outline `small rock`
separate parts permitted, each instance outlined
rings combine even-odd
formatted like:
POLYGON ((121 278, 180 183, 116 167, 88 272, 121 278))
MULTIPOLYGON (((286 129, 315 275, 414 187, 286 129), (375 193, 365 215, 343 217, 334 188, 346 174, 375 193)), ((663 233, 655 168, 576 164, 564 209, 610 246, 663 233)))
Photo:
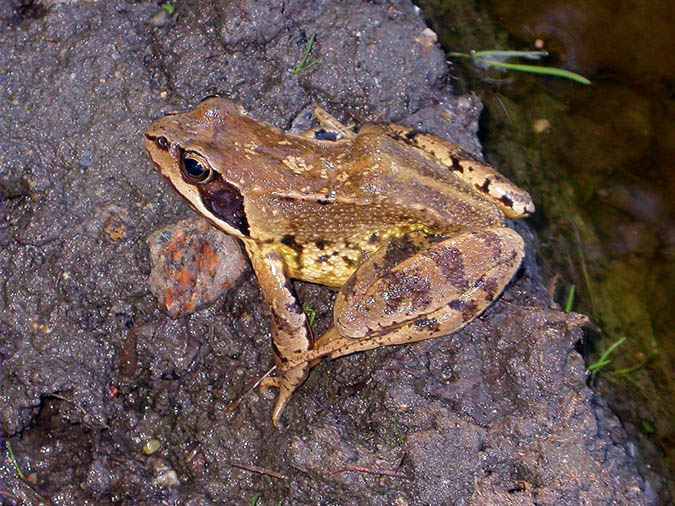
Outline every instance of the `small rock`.
POLYGON ((104 225, 104 229, 110 240, 115 242, 123 240, 127 237, 127 228, 125 222, 119 216, 111 215, 106 221, 104 225))
POLYGON ((154 232, 148 239, 152 264, 150 279, 151 290, 172 318, 191 313, 203 306, 212 303, 227 289, 232 287, 246 268, 247 263, 237 240, 216 229, 203 219, 187 219, 154 232))
POLYGON ((144 444, 142 452, 146 455, 151 455, 158 451, 159 450, 161 446, 161 442, 157 439, 153 438, 154 439, 150 439, 144 444))
POLYGON ((547 131, 551 128, 551 124, 549 120, 544 118, 540 118, 533 121, 533 129, 535 133, 539 134, 543 133, 547 131))
POLYGON ((429 28, 425 28, 416 39, 416 41, 426 48, 430 48, 434 46, 438 41, 438 37, 436 33, 429 28))
POLYGON ((152 463, 152 465, 155 476, 153 480, 153 485, 164 488, 168 488, 175 487, 180 484, 176 471, 172 469, 168 462, 162 459, 155 459, 152 463))
POLYGON ((87 169, 91 167, 93 165, 94 157, 93 153, 89 150, 85 150, 81 155, 79 160, 79 164, 82 169, 87 169))

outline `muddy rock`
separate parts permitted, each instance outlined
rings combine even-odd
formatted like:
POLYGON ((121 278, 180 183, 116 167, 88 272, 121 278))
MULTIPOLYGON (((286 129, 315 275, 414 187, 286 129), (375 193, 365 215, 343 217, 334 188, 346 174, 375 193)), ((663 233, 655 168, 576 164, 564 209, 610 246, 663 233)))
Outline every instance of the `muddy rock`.
MULTIPOLYGON (((499 300, 483 316, 454 335, 428 343, 378 350, 320 364, 291 402, 277 431, 270 424, 273 399, 248 388, 273 365, 268 312, 250 270, 236 287, 198 311, 171 320, 150 291, 151 258, 146 240, 153 232, 194 214, 153 169, 143 150, 143 130, 159 115, 191 106, 213 92, 239 100, 255 116, 285 128, 300 125, 315 102, 347 122, 397 121, 452 137, 473 152, 481 152, 476 135, 480 105, 474 98, 452 96, 444 57, 410 1, 311 1, 229 2, 183 1, 159 23, 157 2, 24 2, 0 1, 0 357, 1 500, 9 504, 145 503, 242 504, 260 495, 260 504, 394 504, 585 503, 649 504, 654 500, 649 484, 638 474, 622 426, 585 385, 584 366, 573 345, 583 336, 578 317, 552 309, 536 265, 536 240, 525 224, 516 225, 529 244, 524 267, 499 300), (161 443, 150 456, 142 451, 149 439, 161 443), (16 457, 16 466, 8 460, 8 444, 16 457), (19 478, 17 465, 31 482, 19 478)), ((320 334, 330 323, 333 291, 297 282, 302 301, 315 315, 314 332, 320 334)))

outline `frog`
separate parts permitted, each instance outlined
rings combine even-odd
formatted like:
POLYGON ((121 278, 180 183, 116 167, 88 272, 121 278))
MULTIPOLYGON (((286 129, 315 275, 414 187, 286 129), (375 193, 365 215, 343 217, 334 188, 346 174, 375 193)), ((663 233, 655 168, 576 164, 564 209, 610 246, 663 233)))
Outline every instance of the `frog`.
POLYGON ((499 296, 517 272, 524 258, 524 240, 506 221, 527 217, 536 211, 531 196, 485 162, 453 142, 424 131, 396 123, 345 125, 319 106, 313 111, 319 126, 294 134, 255 118, 237 101, 215 96, 205 99, 189 111, 168 114, 152 122, 145 133, 145 149, 159 172, 197 213, 223 232, 240 240, 247 254, 269 310, 276 371, 259 382, 261 390, 277 390, 271 421, 277 427, 288 401, 319 362, 385 346, 409 344, 453 334, 483 313, 499 296), (306 315, 296 296, 291 279, 320 284, 337 290, 330 329, 314 340, 306 315))

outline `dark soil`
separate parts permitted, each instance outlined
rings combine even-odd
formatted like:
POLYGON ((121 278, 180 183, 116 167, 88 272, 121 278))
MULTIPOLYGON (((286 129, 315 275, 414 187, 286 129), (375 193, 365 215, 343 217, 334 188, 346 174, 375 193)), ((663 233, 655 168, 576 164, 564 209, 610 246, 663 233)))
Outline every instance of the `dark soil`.
MULTIPOLYGON (((364 353, 320 365, 290 403, 279 430, 270 425, 271 399, 252 392, 234 413, 226 408, 273 364, 267 312, 251 273, 211 307, 174 321, 162 312, 149 287, 150 260, 146 238, 155 230, 193 213, 155 173, 142 148, 144 128, 163 112, 188 108, 213 92, 241 101, 255 116, 285 128, 304 124, 315 102, 346 121, 403 121, 452 138, 474 152, 481 150, 475 137, 480 106, 473 97, 453 97, 443 51, 427 43, 424 24, 409 1, 374 2, 286 1, 180 2, 174 15, 162 14, 157 2, 76 2, 0 0, 0 413, 4 437, 0 469, 0 504, 245 504, 261 495, 258 505, 281 504, 652 504, 654 493, 635 469, 632 446, 619 422, 586 386, 583 362, 573 346, 582 337, 581 318, 554 309, 541 281, 535 260, 536 241, 524 224, 517 228, 529 241, 525 266, 503 296, 483 316, 453 336, 421 344, 364 353), (295 76, 293 71, 313 33, 317 64, 295 76)), ((326 289, 298 283, 297 292, 318 311, 317 333, 329 324, 333 293, 326 289)))

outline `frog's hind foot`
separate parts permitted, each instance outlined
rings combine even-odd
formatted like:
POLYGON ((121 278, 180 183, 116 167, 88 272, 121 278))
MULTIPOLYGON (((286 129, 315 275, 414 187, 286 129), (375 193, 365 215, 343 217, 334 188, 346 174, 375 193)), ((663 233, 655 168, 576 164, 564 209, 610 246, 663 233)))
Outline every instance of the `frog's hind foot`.
POLYGON ((278 389, 278 394, 272 414, 272 422, 275 427, 278 427, 280 418, 286 405, 292 396, 294 392, 306 379, 309 369, 309 365, 305 363, 285 370, 279 371, 280 376, 270 377, 263 379, 259 386, 260 390, 264 392, 272 388, 278 389))

